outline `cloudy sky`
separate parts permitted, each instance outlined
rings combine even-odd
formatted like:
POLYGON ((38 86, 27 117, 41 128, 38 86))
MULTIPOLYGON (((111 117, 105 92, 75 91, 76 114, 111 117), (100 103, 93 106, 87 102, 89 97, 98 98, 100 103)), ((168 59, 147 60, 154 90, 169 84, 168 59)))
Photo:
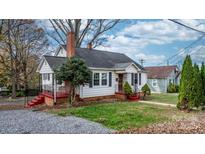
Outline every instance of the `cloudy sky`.
MULTIPOLYGON (((124 53, 138 62, 141 58, 145 60, 144 66, 157 65, 166 65, 168 58, 170 64, 181 64, 184 56, 187 54, 191 54, 194 62, 201 63, 202 60, 205 60, 205 37, 196 43, 190 48, 184 50, 182 49, 186 47, 190 44, 195 41, 202 36, 202 33, 197 32, 186 28, 168 20, 128 20, 116 26, 114 30, 106 34, 108 37, 107 43, 102 46, 98 47, 98 49, 104 50, 124 53), (177 54, 177 56, 173 56, 177 54)), ((176 20, 182 23, 202 31, 205 31, 205 20, 176 20)))

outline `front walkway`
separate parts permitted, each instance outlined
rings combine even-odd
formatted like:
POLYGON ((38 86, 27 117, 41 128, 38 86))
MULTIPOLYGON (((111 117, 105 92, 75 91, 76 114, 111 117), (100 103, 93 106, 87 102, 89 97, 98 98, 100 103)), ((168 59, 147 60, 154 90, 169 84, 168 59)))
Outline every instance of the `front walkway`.
POLYGON ((176 105, 174 104, 163 103, 159 102, 147 101, 140 100, 140 102, 148 104, 159 105, 171 107, 176 107, 176 105))
POLYGON ((114 131, 109 129, 108 129, 103 126, 100 124, 93 122, 80 118, 72 116, 64 117, 57 116, 55 115, 42 112, 36 112, 29 110, 10 110, 6 111, 0 111, 0 133, 15 134, 22 134, 26 133, 35 134, 35 133, 40 134, 59 134, 63 133, 68 134, 102 134, 111 133, 114 131))

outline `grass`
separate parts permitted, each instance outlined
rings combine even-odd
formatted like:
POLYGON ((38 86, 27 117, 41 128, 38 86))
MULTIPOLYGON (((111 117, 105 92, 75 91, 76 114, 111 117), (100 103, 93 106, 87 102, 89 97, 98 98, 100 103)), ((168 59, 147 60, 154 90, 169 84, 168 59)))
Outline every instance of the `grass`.
POLYGON ((176 93, 152 93, 149 97, 148 95, 148 99, 149 101, 158 102, 170 104, 177 104, 178 96, 178 94, 176 93))
POLYGON ((117 130, 123 130, 133 128, 146 126, 150 124, 157 123, 165 121, 170 120, 173 115, 175 116, 179 114, 179 112, 177 109, 173 108, 158 106, 146 104, 143 104, 139 102, 137 103, 131 103, 126 102, 122 103, 111 103, 101 104, 89 106, 74 108, 55 110, 49 111, 58 115, 63 116, 73 115, 75 116, 84 118, 93 121, 100 123, 109 128, 111 128, 117 130))

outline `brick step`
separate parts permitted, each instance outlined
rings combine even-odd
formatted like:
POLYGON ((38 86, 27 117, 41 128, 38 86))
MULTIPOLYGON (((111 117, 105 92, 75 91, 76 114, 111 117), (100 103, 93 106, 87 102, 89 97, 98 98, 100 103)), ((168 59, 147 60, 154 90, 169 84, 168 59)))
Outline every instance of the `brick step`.
POLYGON ((40 95, 35 97, 34 99, 29 102, 28 103, 26 107, 29 108, 33 107, 37 105, 43 104, 45 101, 45 100, 44 96, 40 94, 40 95))

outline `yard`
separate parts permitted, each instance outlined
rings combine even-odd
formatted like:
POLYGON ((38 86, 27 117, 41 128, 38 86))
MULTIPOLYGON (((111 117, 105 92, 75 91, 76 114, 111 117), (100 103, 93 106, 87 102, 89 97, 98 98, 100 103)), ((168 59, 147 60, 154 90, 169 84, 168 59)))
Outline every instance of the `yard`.
POLYGON ((116 130, 125 130, 133 128, 138 128, 146 126, 151 124, 164 122, 165 121, 171 121, 178 118, 181 118, 188 115, 185 113, 179 111, 175 108, 160 106, 145 104, 138 102, 137 103, 133 102, 123 102, 121 103, 108 103, 88 106, 75 108, 56 110, 49 111, 49 112, 57 114, 61 116, 67 116, 71 115, 83 118, 100 123, 109 128, 116 130))
POLYGON ((178 94, 179 93, 153 93, 149 96, 148 96, 147 100, 150 101, 163 103, 172 104, 177 104, 178 94))

